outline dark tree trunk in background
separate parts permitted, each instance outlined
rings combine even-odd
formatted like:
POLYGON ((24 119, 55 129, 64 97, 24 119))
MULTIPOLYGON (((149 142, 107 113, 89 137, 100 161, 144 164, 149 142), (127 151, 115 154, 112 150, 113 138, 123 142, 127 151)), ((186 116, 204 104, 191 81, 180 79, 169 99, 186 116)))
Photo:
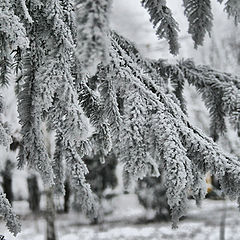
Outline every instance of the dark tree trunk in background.
POLYGON ((53 190, 52 188, 48 188, 46 192, 46 198, 47 204, 46 215, 47 233, 46 240, 57 240, 57 237, 55 231, 55 206, 53 196, 53 190))
POLYGON ((224 204, 223 211, 220 223, 220 231, 219 240, 225 240, 225 235, 226 221, 227 209, 226 200, 224 200, 224 204))
POLYGON ((29 207, 33 213, 38 213, 40 210, 40 197, 41 197, 38 184, 37 177, 35 174, 31 174, 27 179, 28 188, 29 196, 28 200, 29 204, 29 207))
POLYGON ((10 204, 12 205, 13 199, 12 184, 12 176, 7 174, 4 174, 3 177, 3 190, 6 195, 7 199, 8 199, 10 204))
POLYGON ((64 185, 65 185, 65 189, 64 202, 64 212, 67 213, 69 212, 70 204, 70 200, 71 190, 69 178, 66 178, 64 185))
POLYGON ((3 181, 2 185, 4 193, 5 193, 8 200, 9 200, 10 204, 12 204, 14 197, 12 189, 12 171, 14 167, 14 163, 13 163, 9 160, 7 160, 5 166, 4 170, 1 171, 1 176, 2 174, 3 181))

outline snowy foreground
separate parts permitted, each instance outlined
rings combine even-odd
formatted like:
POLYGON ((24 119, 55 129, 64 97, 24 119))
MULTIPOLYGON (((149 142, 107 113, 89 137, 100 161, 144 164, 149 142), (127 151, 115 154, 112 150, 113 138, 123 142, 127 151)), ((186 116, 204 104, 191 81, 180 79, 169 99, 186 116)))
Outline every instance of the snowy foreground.
MULTIPOLYGON (((219 240, 220 224, 226 208, 225 231, 225 240, 240 240, 240 215, 236 203, 228 201, 221 201, 205 200, 201 208, 197 208, 193 202, 190 203, 188 216, 181 221, 177 230, 171 230, 171 223, 150 223, 146 224, 140 223, 139 219, 146 217, 146 211, 136 204, 137 201, 134 195, 129 195, 126 200, 126 196, 119 197, 113 201, 114 214, 108 216, 105 223, 100 226, 95 226, 87 225, 84 218, 75 213, 71 213, 67 215, 57 215, 57 227, 59 240, 114 240, 144 240, 142 239, 155 240, 167 239, 176 240, 219 240)), ((22 233, 15 238, 7 232, 3 222, 0 222, 0 234, 4 235, 6 240, 44 240, 44 234, 45 222, 43 218, 39 218, 35 221, 28 211, 26 202, 20 202, 15 204, 16 211, 21 215, 22 223, 22 233)))

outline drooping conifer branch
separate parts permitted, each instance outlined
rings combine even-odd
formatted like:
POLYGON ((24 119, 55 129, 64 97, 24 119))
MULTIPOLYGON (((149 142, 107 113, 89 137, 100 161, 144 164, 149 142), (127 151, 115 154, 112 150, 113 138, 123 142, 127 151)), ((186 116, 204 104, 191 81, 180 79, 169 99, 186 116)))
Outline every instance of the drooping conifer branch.
POLYGON ((166 0, 142 0, 142 3, 143 7, 147 9, 150 15, 150 20, 153 24, 154 28, 157 28, 156 32, 157 36, 161 39, 164 38, 168 41, 170 52, 175 55, 178 54, 179 49, 178 36, 179 27, 177 22, 176 21, 173 17, 171 11, 167 6, 166 4, 166 0))
MULTIPOLYGON (((198 129, 191 125, 187 118, 183 92, 185 82, 194 85, 202 95, 210 111, 212 122, 212 136, 216 139, 225 129, 224 117, 230 117, 231 122, 239 132, 240 109, 239 78, 228 74, 218 72, 207 67, 196 66, 190 61, 183 61, 176 64, 169 64, 164 60, 154 61, 143 58, 133 43, 114 32, 109 32, 108 22, 111 0, 76 0, 73 7, 73 1, 57 0, 31 1, 17 1, 14 7, 9 0, 0 0, 0 18, 3 22, 0 27, 0 59, 8 59, 12 50, 16 52, 15 59, 17 68, 22 69, 22 76, 19 80, 18 106, 23 138, 19 156, 19 165, 26 163, 40 172, 45 182, 57 184, 58 192, 63 192, 64 169, 70 173, 76 199, 75 203, 88 213, 98 211, 94 195, 84 176, 89 172, 82 157, 95 151, 107 154, 114 146, 125 166, 125 177, 138 179, 150 175, 158 176, 163 167, 165 170, 168 201, 171 208, 174 226, 180 217, 185 214, 188 194, 191 190, 197 201, 203 198, 206 191, 203 182, 203 176, 208 170, 217 175, 224 193, 234 199, 240 197, 240 165, 238 159, 221 151, 215 143, 198 129), (56 150, 52 160, 46 150, 42 125, 45 121, 56 133, 56 150), (168 87, 169 83, 173 85, 173 91, 168 87)), ((178 47, 177 37, 178 25, 172 16, 170 9, 166 5, 166 1, 142 0, 143 5, 149 12, 153 23, 157 28, 157 34, 167 39, 172 53, 177 53, 178 47)), ((202 44, 205 33, 210 31, 212 18, 210 0, 184 0, 185 12, 190 23, 189 31, 192 35, 196 46, 202 44)), ((228 0, 226 9, 230 15, 237 16, 239 5, 236 1, 228 0)), ((8 145, 8 131, 0 121, 0 133, 2 144, 8 145)), ((11 220, 12 216, 4 197, 0 205, 1 213, 8 213, 11 220)), ((0 67, 6 80, 9 64, 6 60, 0 67)), ((12 231, 16 233, 19 226, 14 222, 12 231)))
MULTIPOLYGON (((121 61, 113 61, 115 71, 114 74, 116 80, 113 83, 116 89, 120 91, 124 96, 124 106, 123 121, 120 132, 122 142, 128 142, 131 147, 127 147, 123 144, 118 145, 120 158, 125 162, 125 170, 134 176, 141 178, 149 174, 156 174, 158 160, 164 161, 166 167, 176 157, 176 171, 169 171, 168 191, 169 203, 172 209, 173 221, 175 226, 178 218, 182 216, 185 212, 186 197, 192 186, 197 195, 196 198, 202 198, 205 192, 202 183, 202 173, 209 171, 217 175, 224 191, 228 195, 233 198, 238 197, 240 192, 238 176, 240 172, 240 165, 237 159, 222 152, 216 144, 189 123, 186 116, 182 111, 180 107, 171 94, 166 94, 163 88, 159 87, 152 79, 155 73, 156 80, 160 78, 158 69, 162 68, 162 78, 165 78, 167 73, 163 67, 155 65, 156 69, 152 68, 151 74, 146 74, 154 64, 143 64, 144 61, 139 61, 140 55, 136 53, 134 48, 125 44, 121 46, 119 38, 118 41, 112 40, 113 51, 117 57, 114 59, 121 59, 121 61), (185 190, 177 193, 176 183, 185 185, 185 190), (172 155, 170 145, 174 145, 174 151, 178 151, 182 148, 181 153, 172 155), (180 156, 184 159, 184 168, 180 168, 180 158, 176 156, 180 156), (201 174, 196 174, 191 178, 193 169, 199 169, 201 174), (155 158, 154 159, 153 148, 162 154, 155 158), (149 134, 149 129, 158 129, 149 134), (173 193, 176 197, 175 201, 171 196, 173 193), (157 119, 154 125, 151 119, 157 119), (199 183, 199 185, 193 187, 194 183, 199 183), (128 102, 129 94, 131 100, 128 102), (148 145, 154 142, 155 145, 148 145), (153 135, 155 140, 152 141, 153 135), (130 52, 133 48, 134 52, 130 52)), ((182 81, 183 77, 189 80, 183 70, 180 75, 182 81)), ((236 78, 232 77, 232 81, 237 82, 236 78)))
POLYGON ((3 218, 6 223, 6 225, 9 231, 15 236, 21 231, 21 225, 19 221, 19 219, 16 215, 12 210, 12 208, 9 202, 6 197, 6 194, 0 192, 0 214, 3 218))
POLYGON ((44 182, 49 184, 53 184, 53 177, 51 168, 49 164, 49 159, 46 147, 44 141, 43 137, 41 116, 42 114, 40 105, 41 97, 38 87, 37 83, 35 79, 35 71, 33 63, 32 65, 32 60, 35 56, 29 53, 24 58, 23 81, 21 86, 21 90, 18 96, 18 108, 20 123, 22 127, 21 131, 22 137, 21 145, 18 158, 19 158, 18 167, 21 168, 26 164, 31 168, 33 168, 40 172, 44 182))
POLYGON ((202 98, 206 105, 209 110, 211 119, 211 127, 210 127, 213 139, 217 139, 219 135, 224 133, 226 128, 225 123, 225 117, 229 117, 232 124, 235 129, 239 132, 240 109, 239 107, 240 77, 229 74, 220 72, 211 68, 207 66, 197 66, 190 60, 184 60, 186 61, 181 61, 176 65, 161 64, 160 68, 165 69, 165 73, 169 76, 173 76, 177 79, 177 76, 183 77, 189 84, 195 86, 198 91, 202 94, 202 98))
MULTIPOLYGON (((225 7, 224 9, 227 13, 229 17, 233 17, 236 25, 237 24, 240 22, 240 8, 239 1, 237 0, 227 0, 225 3, 225 7)), ((221 3, 224 1, 222 0, 217 0, 221 3)))
POLYGON ((206 33, 210 34, 212 26, 213 14, 212 16, 211 7, 211 1, 209 0, 183 0, 185 10, 184 12, 188 19, 189 23, 189 27, 188 32, 192 35, 192 39, 193 39, 196 49, 198 45, 202 45, 206 33))

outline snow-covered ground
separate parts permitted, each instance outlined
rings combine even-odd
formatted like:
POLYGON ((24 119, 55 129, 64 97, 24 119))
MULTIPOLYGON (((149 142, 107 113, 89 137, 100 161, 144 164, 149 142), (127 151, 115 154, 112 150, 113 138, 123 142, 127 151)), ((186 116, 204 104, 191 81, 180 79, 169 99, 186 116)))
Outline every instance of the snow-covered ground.
MULTIPOLYGON (((88 225, 86 219, 80 214, 72 212, 68 214, 57 215, 57 229, 59 240, 144 240, 142 239, 151 240, 169 239, 174 240, 219 240, 220 224, 222 220, 222 216, 226 213, 225 226, 225 240, 240 240, 240 231, 239 227, 240 221, 240 215, 236 203, 228 201, 221 201, 205 200, 202 204, 202 208, 197 208, 192 200, 190 203, 188 215, 179 224, 179 228, 175 230, 171 229, 171 223, 167 222, 157 223, 145 223, 139 220, 144 218, 146 214, 145 210, 139 206, 135 195, 123 195, 114 199, 112 203, 115 210, 113 214, 106 217, 106 222, 99 226, 88 225)), ((0 222, 0 234, 4 235, 6 240, 43 240, 45 231, 45 222, 42 216, 36 219, 29 213, 26 202, 23 201, 15 203, 15 210, 21 215, 22 227, 22 232, 15 238, 9 233, 5 227, 3 222, 0 222)))

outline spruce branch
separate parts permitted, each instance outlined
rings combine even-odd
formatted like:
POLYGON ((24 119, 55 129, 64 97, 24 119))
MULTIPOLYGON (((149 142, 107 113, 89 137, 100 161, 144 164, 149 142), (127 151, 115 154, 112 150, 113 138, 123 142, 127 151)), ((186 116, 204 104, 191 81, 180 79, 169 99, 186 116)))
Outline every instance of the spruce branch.
MULTIPOLYGON (((169 179, 178 179, 179 176, 187 176, 187 181, 184 177, 178 181, 184 183, 185 189, 180 194, 174 193, 177 197, 176 201, 170 198, 174 226, 176 226, 178 219, 184 214, 186 201, 187 192, 193 188, 197 199, 201 199, 204 196, 205 190, 202 183, 202 175, 208 171, 216 174, 221 184, 223 191, 234 200, 240 193, 237 177, 240 172, 240 165, 237 159, 232 156, 222 152, 218 146, 213 142, 211 138, 207 137, 198 129, 192 126, 178 104, 174 99, 171 93, 166 92, 162 86, 155 83, 151 78, 155 75, 155 79, 165 78, 175 72, 180 71, 176 76, 181 76, 180 80, 184 79, 200 84, 204 89, 204 80, 215 74, 215 84, 209 86, 221 86, 218 73, 211 70, 207 71, 197 67, 204 77, 198 82, 196 76, 189 80, 190 76, 186 76, 186 71, 181 70, 181 64, 173 65, 169 68, 165 62, 160 60, 159 65, 155 63, 149 64, 141 64, 145 62, 133 57, 139 54, 135 52, 131 52, 132 46, 122 48, 114 39, 112 42, 112 55, 115 56, 113 63, 115 71, 114 74, 116 80, 114 83, 121 93, 131 93, 130 101, 128 101, 129 95, 123 96, 125 105, 124 104, 123 124, 120 132, 121 136, 121 140, 125 139, 129 143, 131 147, 127 148, 123 145, 117 147, 120 149, 119 154, 120 158, 125 162, 125 170, 137 178, 141 178, 149 174, 151 175, 156 173, 154 166, 158 166, 158 161, 164 159, 166 165, 173 160, 169 146, 174 143, 174 149, 183 149, 179 155, 185 159, 184 168, 179 168, 179 173, 175 175, 173 171, 169 171, 169 179), (192 176, 192 170, 198 168, 201 174, 192 176), (155 124, 149 119, 159 119, 160 126, 155 124), (198 186, 193 187, 193 183, 198 183, 198 186), (134 107, 128 103, 134 102, 134 107), (158 154, 153 154, 157 151, 152 150, 157 149, 158 154), (158 74, 163 74, 159 78, 158 74), (155 145, 148 145, 153 143, 154 141, 155 145), (149 132, 149 129, 155 130, 149 132), (155 140, 149 140, 154 137, 155 140), (157 116, 161 116, 160 120, 157 116), (171 141, 167 141, 168 137, 171 141), (148 139, 147 143, 144 139, 148 139), (130 144, 132 142, 136 144, 130 144)), ((238 83, 237 78, 232 78, 227 74, 223 74, 224 84, 226 79, 230 78, 232 82, 238 83)), ((177 190, 174 181, 172 187, 168 190, 169 194, 177 190)), ((180 164, 178 159, 175 164, 180 164)))
MULTIPOLYGON (((228 0, 225 2, 225 6, 224 11, 226 11, 229 17, 233 17, 234 19, 235 24, 237 25, 240 21, 240 4, 238 0, 228 0)), ((217 0, 221 3, 224 1, 222 0, 217 0)))
POLYGON ((156 32, 157 36, 161 39, 164 38, 168 41, 170 52, 171 53, 175 55, 178 54, 179 49, 178 36, 179 27, 177 22, 176 21, 173 17, 171 11, 167 6, 166 4, 166 0, 142 0, 142 3, 143 7, 147 9, 149 13, 150 17, 150 21, 153 23, 153 27, 157 29, 156 32))
POLYGON ((184 6, 185 8, 184 12, 187 17, 189 22, 189 26, 188 31, 192 36, 194 43, 195 49, 198 46, 203 44, 204 38, 206 33, 210 34, 212 26, 213 15, 212 14, 211 9, 211 5, 210 0, 183 0, 184 6))
POLYGON ((35 78, 35 71, 34 67, 32 63, 32 59, 34 56, 30 54, 26 54, 24 58, 24 65, 23 82, 21 87, 21 91, 18 96, 18 109, 20 121, 22 127, 21 131, 22 137, 18 159, 18 167, 21 169, 26 162, 30 167, 35 169, 39 171, 43 179, 46 184, 53 184, 52 175, 52 168, 50 167, 48 153, 43 139, 42 124, 41 117, 42 113, 40 105, 40 97, 41 93, 38 89, 38 85, 36 85, 35 78))
POLYGON ((19 219, 13 211, 11 206, 9 202, 6 197, 6 194, 2 193, 0 193, 0 215, 3 217, 7 227, 11 233, 15 236, 21 231, 21 223, 20 225, 19 219))

